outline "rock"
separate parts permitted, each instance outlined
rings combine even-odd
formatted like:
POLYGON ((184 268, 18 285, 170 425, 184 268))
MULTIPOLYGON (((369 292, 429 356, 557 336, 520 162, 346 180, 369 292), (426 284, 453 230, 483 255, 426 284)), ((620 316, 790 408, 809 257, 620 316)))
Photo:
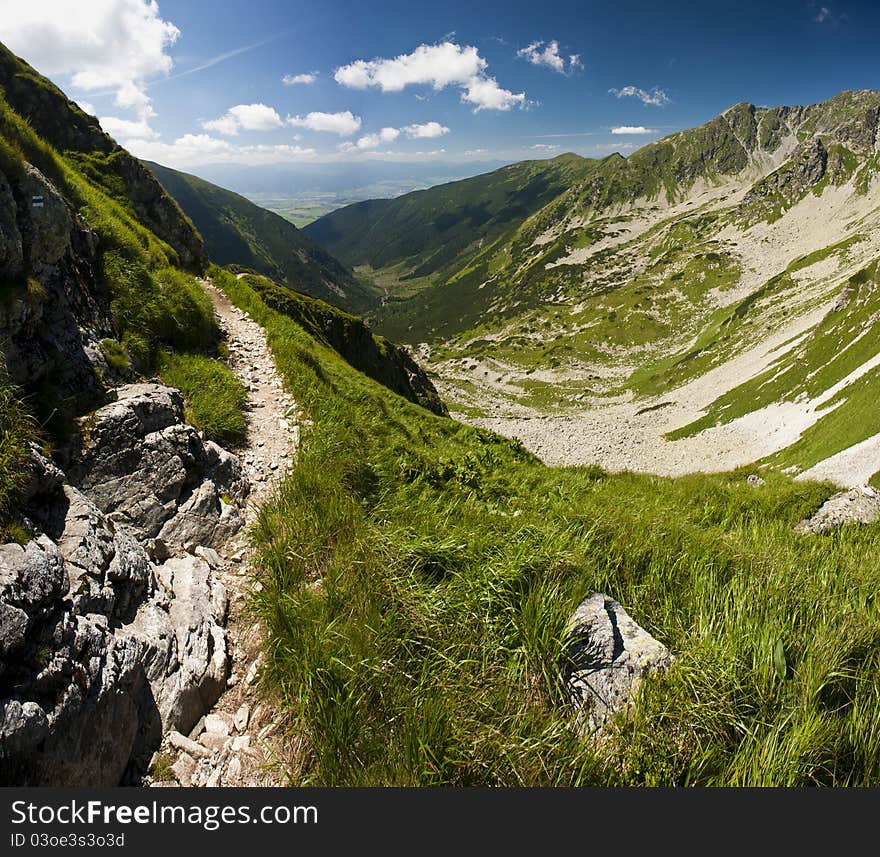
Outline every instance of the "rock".
POLYGON ((250 714, 250 710, 247 703, 243 703, 234 715, 234 723, 235 729, 239 732, 244 732, 248 725, 250 714))
POLYGON ((216 734, 225 737, 229 735, 229 727, 225 720, 216 714, 211 713, 205 717, 205 728, 207 733, 216 734))
POLYGON ((231 740, 228 735, 224 735, 214 732, 204 732, 198 739, 200 744, 211 751, 221 752, 231 740))
POLYGON ((192 783, 192 779, 196 769, 196 761, 189 755, 185 752, 181 752, 178 758, 172 766, 172 770, 179 783, 184 787, 190 787, 192 783))
POLYGON ((765 480, 756 474, 751 474, 747 479, 747 484, 753 487, 758 487, 765 484, 765 480))
POLYGON ((185 736, 175 730, 171 730, 167 737, 169 745, 175 749, 185 752, 194 758, 205 758, 210 756, 210 751, 200 744, 185 736))
POLYGON ((828 499, 811 518, 799 522, 795 527, 795 532, 806 534, 826 534, 847 523, 869 524, 880 518, 880 496, 871 486, 860 486, 844 492, 839 492, 828 499))
POLYGON ((194 554, 206 562, 214 570, 218 569, 222 565, 222 561, 216 550, 204 546, 200 546, 195 549, 194 554))
POLYGON ((183 399, 178 390, 151 383, 126 385, 117 391, 116 399, 82 420, 83 446, 69 473, 72 482, 103 512, 127 524, 142 540, 159 538, 168 545, 190 550, 200 545, 208 547, 229 537, 244 523, 238 510, 221 502, 221 495, 240 498, 248 492, 238 459, 215 444, 202 442, 197 431, 183 422, 183 399))
POLYGON ((67 564, 75 609, 79 614, 98 613, 119 618, 129 617, 137 607, 144 596, 149 595, 155 586, 152 564, 146 551, 123 529, 116 526, 82 494, 69 485, 64 490, 67 506, 62 530, 58 538, 58 547, 67 564))
POLYGON ((149 647, 145 665, 164 728, 187 733, 216 701, 224 689, 228 666, 225 633, 223 629, 228 602, 225 589, 202 560, 192 556, 170 559, 156 570, 157 580, 164 594, 164 603, 158 597, 143 606, 125 632, 143 641, 149 647))
POLYGON ((246 735, 236 736, 232 741, 231 748, 233 753, 244 752, 250 750, 250 737, 246 735))
POLYGON ((224 784, 231 786, 235 786, 240 784, 242 769, 242 764, 239 757, 233 756, 230 760, 223 778, 224 784))
POLYGON ((627 710, 645 676, 667 670, 674 660, 669 650, 634 622, 617 602, 600 593, 595 593, 581 603, 569 621, 567 651, 569 666, 568 682, 578 730, 590 733, 598 732, 614 714, 627 710))
POLYGON ((259 669, 259 657, 251 665, 248 670, 245 677, 245 684, 248 686, 252 686, 257 681, 259 669))

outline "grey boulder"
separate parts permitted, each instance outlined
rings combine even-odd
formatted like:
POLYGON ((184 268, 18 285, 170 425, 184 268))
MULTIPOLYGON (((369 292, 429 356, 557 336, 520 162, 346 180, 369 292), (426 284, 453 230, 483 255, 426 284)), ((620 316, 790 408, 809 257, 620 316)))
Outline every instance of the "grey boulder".
POLYGON ((668 670, 674 659, 668 649, 632 620, 619 603, 600 593, 594 593, 581 603, 569 621, 567 631, 568 686, 576 725, 580 732, 595 733, 602 729, 614 715, 629 709, 645 676, 668 670))

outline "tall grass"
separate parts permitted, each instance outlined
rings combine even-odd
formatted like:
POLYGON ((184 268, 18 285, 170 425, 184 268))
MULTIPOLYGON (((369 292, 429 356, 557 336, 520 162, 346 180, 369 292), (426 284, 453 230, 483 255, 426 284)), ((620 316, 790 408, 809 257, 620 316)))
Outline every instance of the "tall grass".
POLYGON ((8 527, 12 524, 18 498, 27 481, 28 476, 29 444, 35 435, 33 423, 22 406, 12 385, 7 378, 5 369, 0 361, 0 542, 6 541, 10 535, 8 527))
POLYGON ((627 474, 610 476, 594 468, 549 469, 506 440, 430 415, 360 376, 229 275, 214 280, 266 327, 280 370, 312 420, 295 467, 272 502, 263 508, 254 532, 264 588, 254 604, 269 632, 265 682, 280 696, 303 750, 292 763, 294 782, 343 785, 862 785, 878 783, 880 751, 880 614, 875 595, 880 585, 880 527, 848 528, 826 539, 795 535, 791 525, 817 508, 832 488, 773 476, 759 489, 746 485, 744 473, 671 479, 627 474), (565 621, 581 598, 594 589, 609 593, 678 657, 669 674, 645 684, 634 714, 615 723, 609 743, 593 746, 570 730, 561 675, 565 621))
POLYGON ((247 391, 236 375, 222 361, 201 355, 168 353, 164 356, 160 370, 161 377, 165 383, 181 390, 187 399, 186 421, 204 431, 208 438, 222 445, 235 447, 243 445, 247 436, 247 424, 244 410, 247 403, 247 391))

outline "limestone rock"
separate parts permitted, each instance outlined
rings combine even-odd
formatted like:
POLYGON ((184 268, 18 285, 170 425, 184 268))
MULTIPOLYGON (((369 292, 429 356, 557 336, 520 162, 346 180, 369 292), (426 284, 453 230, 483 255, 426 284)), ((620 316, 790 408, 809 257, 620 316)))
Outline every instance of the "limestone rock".
POLYGON ((228 653, 223 625, 228 605, 225 588, 213 575, 207 564, 195 557, 172 558, 155 570, 165 599, 157 598, 143 605, 132 623, 124 628, 124 632, 143 642, 146 647, 144 664, 164 730, 175 729, 186 734, 223 692, 228 671, 228 653))
POLYGON ((102 511, 127 524, 143 539, 157 538, 173 548, 186 549, 222 543, 242 526, 243 520, 236 507, 224 502, 223 495, 241 499, 248 491, 238 459, 215 444, 205 443, 196 430, 183 422, 183 398, 177 390, 156 384, 133 384, 117 390, 117 400, 101 408, 83 421, 84 446, 70 473, 72 480, 102 511))
POLYGON ((799 522, 795 528, 796 532, 807 534, 826 534, 847 523, 869 524, 880 518, 880 493, 870 486, 862 486, 836 494, 829 498, 811 518, 799 522))
POLYGON ((570 697, 575 710, 575 723, 582 732, 594 733, 601 729, 613 715, 628 708, 645 676, 668 669, 674 660, 669 650, 633 621, 620 605, 603 594, 596 592, 580 604, 568 624, 568 660, 570 697))

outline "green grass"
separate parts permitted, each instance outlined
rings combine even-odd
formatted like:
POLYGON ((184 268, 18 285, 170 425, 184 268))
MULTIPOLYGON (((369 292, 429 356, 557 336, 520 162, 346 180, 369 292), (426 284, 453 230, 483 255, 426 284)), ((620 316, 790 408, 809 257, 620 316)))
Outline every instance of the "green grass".
POLYGON ((229 275, 216 281, 265 327, 281 372, 313 424, 305 427, 296 465, 275 498, 263 508, 253 534, 263 588, 254 605, 268 630, 264 680, 279 699, 303 748, 291 773, 294 783, 346 785, 865 785, 880 782, 880 603, 880 526, 850 527, 826 539, 794 535, 792 525, 816 509, 833 489, 771 474, 758 490, 745 484, 746 472, 678 479, 606 474, 595 468, 547 469, 513 442, 431 415, 375 385, 229 275), (605 750, 583 741, 569 728, 560 674, 565 620, 582 597, 594 590, 607 592, 677 655, 670 674, 646 684, 633 717, 619 721, 605 750))
POLYGON ((14 520, 18 498, 28 479, 29 444, 35 437, 35 426, 19 400, 15 389, 6 378, 5 371, 0 368, 0 543, 10 540, 16 540, 18 529, 14 520))
POLYGON ((222 361, 201 355, 168 353, 163 359, 160 370, 162 380, 167 384, 182 390, 187 402, 185 417, 187 421, 204 432, 209 439, 225 446, 238 447, 245 444, 247 437, 247 424, 244 410, 248 400, 247 391, 237 376, 222 361))

